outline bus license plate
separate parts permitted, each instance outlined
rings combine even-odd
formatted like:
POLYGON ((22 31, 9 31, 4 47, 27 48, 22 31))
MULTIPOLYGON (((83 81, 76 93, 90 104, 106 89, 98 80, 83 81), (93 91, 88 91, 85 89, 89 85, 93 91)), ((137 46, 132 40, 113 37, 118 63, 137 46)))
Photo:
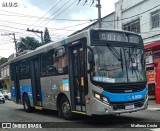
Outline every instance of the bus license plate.
POLYGON ((125 105, 125 109, 131 109, 135 108, 134 104, 127 104, 129 105, 125 105))

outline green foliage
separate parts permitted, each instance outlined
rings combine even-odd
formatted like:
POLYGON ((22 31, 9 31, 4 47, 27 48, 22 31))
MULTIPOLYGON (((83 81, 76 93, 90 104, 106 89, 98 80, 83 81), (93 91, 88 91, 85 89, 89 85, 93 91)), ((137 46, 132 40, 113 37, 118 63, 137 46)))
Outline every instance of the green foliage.
POLYGON ((49 34, 48 28, 45 28, 44 35, 44 44, 46 44, 50 42, 51 42, 51 38, 49 34))
POLYGON ((27 50, 33 50, 42 45, 40 44, 42 43, 38 43, 40 42, 33 37, 32 37, 26 36, 28 37, 23 38, 23 36, 17 44, 18 51, 19 53, 24 51, 27 50))
POLYGON ((0 59, 0 65, 1 65, 7 62, 9 60, 7 58, 3 57, 0 59))

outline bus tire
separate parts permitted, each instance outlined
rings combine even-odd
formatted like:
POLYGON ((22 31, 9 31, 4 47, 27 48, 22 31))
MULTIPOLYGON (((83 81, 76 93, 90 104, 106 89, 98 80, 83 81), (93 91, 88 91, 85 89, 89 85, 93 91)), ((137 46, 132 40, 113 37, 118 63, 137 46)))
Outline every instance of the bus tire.
POLYGON ((73 118, 73 113, 72 113, 70 104, 67 98, 66 97, 62 97, 62 98, 60 102, 60 106, 59 111, 60 117, 61 115, 64 119, 68 120, 72 120, 73 118))
POLYGON ((30 106, 30 103, 29 98, 27 94, 24 94, 23 97, 23 106, 25 111, 29 113, 30 112, 31 112, 33 108, 30 106))

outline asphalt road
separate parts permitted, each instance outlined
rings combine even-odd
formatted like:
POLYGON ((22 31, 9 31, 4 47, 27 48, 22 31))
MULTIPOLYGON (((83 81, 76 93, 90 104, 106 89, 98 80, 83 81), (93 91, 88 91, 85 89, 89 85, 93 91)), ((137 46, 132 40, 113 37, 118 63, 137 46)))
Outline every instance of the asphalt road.
MULTIPOLYGON (((34 122, 34 124, 43 124, 41 125, 49 128, 37 129, 38 130, 54 130, 52 129, 61 130, 69 130, 67 131, 73 130, 75 131, 76 127, 76 131, 80 130, 90 131, 99 130, 116 130, 120 131, 127 130, 141 130, 139 131, 146 130, 160 130, 160 111, 148 110, 141 111, 133 113, 129 113, 118 115, 105 116, 93 117, 83 116, 79 116, 73 121, 64 120, 63 118, 59 118, 57 113, 56 111, 46 110, 40 111, 36 111, 32 113, 28 113, 24 112, 23 107, 22 105, 15 104, 14 102, 6 100, 5 104, 0 103, 0 122, 4 123, 9 122, 15 123, 18 124, 16 122, 23 124, 27 124, 30 122, 34 122), (156 127, 156 124, 159 128, 159 129, 154 127, 156 127), (140 127, 143 126, 143 128, 137 128, 140 127), (148 126, 153 126, 149 128, 148 127, 148 126)), ((1 129, 0 127, 0 131, 12 130, 14 129, 1 129)), ((15 130, 23 130, 19 128, 15 130)))

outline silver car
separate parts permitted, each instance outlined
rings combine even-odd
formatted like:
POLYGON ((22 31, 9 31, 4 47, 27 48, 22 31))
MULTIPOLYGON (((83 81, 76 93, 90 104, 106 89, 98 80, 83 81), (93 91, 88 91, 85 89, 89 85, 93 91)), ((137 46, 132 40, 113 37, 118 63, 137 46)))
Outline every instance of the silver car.
POLYGON ((1 90, 0 91, 0 102, 5 103, 5 98, 1 90))
POLYGON ((3 96, 4 94, 5 99, 11 99, 11 93, 7 90, 2 90, 3 96))

